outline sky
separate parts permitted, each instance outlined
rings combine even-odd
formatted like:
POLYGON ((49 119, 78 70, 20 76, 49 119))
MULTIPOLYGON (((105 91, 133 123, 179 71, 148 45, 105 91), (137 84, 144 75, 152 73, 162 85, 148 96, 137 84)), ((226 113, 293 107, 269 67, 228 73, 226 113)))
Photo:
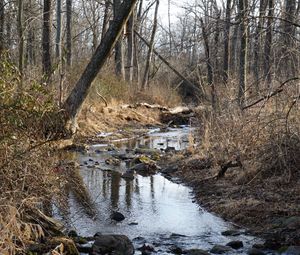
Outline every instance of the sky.
MULTIPOLYGON (((178 6, 180 6, 184 3, 183 2, 182 0, 171 0, 170 12, 171 14, 171 23, 173 23, 176 21, 177 17, 182 11, 182 9, 178 6)), ((160 1, 159 12, 159 17, 164 26, 168 24, 168 0, 162 0, 160 1)))

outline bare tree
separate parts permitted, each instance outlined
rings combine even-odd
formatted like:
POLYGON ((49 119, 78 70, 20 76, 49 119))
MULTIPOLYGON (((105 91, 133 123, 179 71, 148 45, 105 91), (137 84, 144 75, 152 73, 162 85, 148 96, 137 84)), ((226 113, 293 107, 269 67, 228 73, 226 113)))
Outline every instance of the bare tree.
POLYGON ((72 0, 66 0, 66 63, 69 68, 72 64, 72 0))
POLYGON ((156 0, 155 12, 154 13, 153 24, 151 36, 150 41, 150 46, 148 50, 146 61, 144 74, 141 88, 142 90, 146 88, 146 86, 149 86, 149 80, 150 66, 153 54, 154 43, 157 27, 157 20, 159 4, 159 0, 156 0))
POLYGON ((272 37, 272 33, 273 27, 272 29, 273 24, 274 6, 274 0, 268 0, 268 16, 267 21, 266 36, 264 50, 264 75, 266 78, 268 86, 266 87, 270 88, 271 84, 271 57, 272 37))
POLYGON ((239 6, 238 6, 240 14, 241 19, 240 24, 240 32, 241 36, 240 41, 240 48, 241 46, 240 53, 239 74, 239 82, 238 101, 240 107, 243 107, 245 102, 246 83, 247 79, 247 61, 248 39, 248 29, 247 25, 248 13, 248 0, 239 0, 239 6))
POLYGON ((102 41, 96 50, 86 68, 65 102, 63 108, 65 111, 65 118, 66 122, 70 126, 66 128, 72 131, 76 128, 76 118, 87 95, 90 87, 93 81, 101 69, 105 62, 115 45, 119 37, 128 18, 132 12, 136 4, 137 0, 124 0, 120 7, 118 15, 114 17, 114 20, 111 24, 102 41))
POLYGON ((18 66, 20 74, 20 90, 22 87, 24 71, 24 41, 23 24, 23 20, 24 4, 23 0, 18 0, 18 15, 17 19, 18 27, 18 35, 19 53, 18 52, 19 56, 18 66))
POLYGON ((58 61, 60 61, 61 53, 61 35, 62 27, 61 29, 62 24, 61 13, 62 9, 62 5, 61 0, 56 0, 56 34, 56 57, 58 61))
POLYGON ((134 17, 135 17, 134 13, 132 13, 127 23, 126 36, 127 34, 127 54, 126 79, 129 83, 132 83, 133 79, 133 68, 134 50, 134 17))
POLYGON ((42 62, 43 70, 44 80, 47 84, 50 81, 51 77, 52 68, 51 63, 51 47, 50 43, 51 39, 51 0, 44 0, 43 13, 43 23, 42 44, 42 62))
POLYGON ((231 23, 230 25, 231 15, 231 0, 227 0, 226 5, 226 16, 225 20, 224 39, 224 48, 223 67, 223 82, 226 84, 228 80, 229 74, 228 69, 229 71, 229 55, 230 57, 229 51, 230 47, 229 43, 230 35, 230 31, 231 23))
POLYGON ((5 15, 4 6, 5 8, 4 0, 0 0, 0 57, 5 47, 4 44, 5 44, 4 29, 5 15))
MULTIPOLYGON (((124 59, 123 39, 122 37, 122 35, 117 42, 115 46, 115 72, 118 77, 124 80, 125 78, 124 59)), ((121 0, 114 0, 114 4, 113 8, 114 14, 114 20, 119 14, 119 13, 121 6, 121 0)))

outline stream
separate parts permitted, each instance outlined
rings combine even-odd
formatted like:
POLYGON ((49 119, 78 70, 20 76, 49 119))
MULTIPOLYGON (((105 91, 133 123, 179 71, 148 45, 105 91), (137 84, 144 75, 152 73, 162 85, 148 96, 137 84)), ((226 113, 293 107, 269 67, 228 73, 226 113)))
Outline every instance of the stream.
MULTIPOLYGON (((80 175, 83 181, 85 196, 89 202, 85 205, 71 190, 69 195, 68 208, 64 213, 58 213, 60 218, 70 227, 74 229, 82 236, 91 236, 98 232, 105 234, 122 234, 128 236, 133 242, 135 247, 139 248, 146 242, 154 245, 156 254, 171 254, 170 249, 175 246, 184 249, 197 249, 209 250, 216 244, 225 245, 229 242, 235 240, 243 241, 244 245, 242 249, 229 251, 225 254, 247 254, 247 250, 255 243, 261 241, 254 237, 244 234, 237 236, 222 236, 223 231, 235 229, 233 225, 206 211, 195 202, 191 189, 177 181, 169 180, 159 173, 149 176, 135 174, 133 181, 120 177, 128 168, 130 164, 123 159, 119 165, 109 165, 105 162, 117 153, 131 153, 133 149, 140 148, 156 149, 163 151, 169 148, 173 150, 182 150, 189 146, 189 138, 192 131, 189 127, 183 127, 169 129, 165 132, 155 129, 149 131, 147 135, 136 139, 113 142, 115 149, 111 149, 109 144, 98 144, 91 146, 87 153, 75 152, 74 156, 80 165, 80 175), (109 218, 113 211, 121 212, 126 218, 121 222, 115 222, 109 218)), ((134 254, 142 254, 138 250, 134 254)))

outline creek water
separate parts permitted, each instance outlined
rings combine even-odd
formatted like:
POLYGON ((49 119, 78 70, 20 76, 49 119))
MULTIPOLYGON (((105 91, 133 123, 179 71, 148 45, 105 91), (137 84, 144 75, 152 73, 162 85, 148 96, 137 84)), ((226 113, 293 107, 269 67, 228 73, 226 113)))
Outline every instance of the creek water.
MULTIPOLYGON (((209 250, 216 244, 224 245, 230 241, 237 240, 243 241, 245 248, 225 254, 245 254, 249 247, 258 240, 251 236, 243 234, 236 237, 226 237, 220 233, 226 230, 233 229, 233 225, 206 211, 195 203, 191 189, 184 185, 167 179, 159 173, 147 177, 135 174, 133 180, 124 179, 120 176, 129 166, 124 160, 117 166, 108 165, 104 162, 115 154, 117 150, 108 150, 109 146, 105 144, 92 145, 88 153, 76 153, 75 156, 81 166, 80 173, 84 187, 82 188, 88 203, 83 203, 71 190, 69 195, 68 208, 61 217, 68 225, 72 227, 82 236, 91 236, 98 232, 105 234, 125 234, 133 241, 136 248, 140 247, 145 242, 153 244, 157 254, 170 254, 170 248, 174 245, 183 249, 197 249, 209 250), (121 212, 125 216, 125 220, 121 222, 115 222, 109 218, 113 211, 121 212)), ((187 127, 181 127, 162 132, 155 130, 140 138, 127 141, 120 141, 115 143, 118 153, 126 153, 135 148, 146 148, 164 150, 171 147, 176 150, 181 150, 189 146, 189 138, 191 129, 187 127)), ((137 250, 135 254, 141 254, 137 250)))

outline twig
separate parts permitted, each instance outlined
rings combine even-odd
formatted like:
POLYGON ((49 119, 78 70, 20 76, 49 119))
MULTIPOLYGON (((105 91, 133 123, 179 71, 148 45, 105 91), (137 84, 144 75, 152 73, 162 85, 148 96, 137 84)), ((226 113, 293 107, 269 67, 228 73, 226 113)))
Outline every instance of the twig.
POLYGON ((242 110, 245 110, 252 107, 253 106, 259 103, 264 100, 267 100, 276 95, 282 92, 283 90, 284 85, 285 85, 290 82, 295 80, 299 80, 300 78, 298 77, 295 77, 291 78, 282 83, 276 90, 267 95, 265 95, 259 99, 252 103, 243 107, 242 110))

